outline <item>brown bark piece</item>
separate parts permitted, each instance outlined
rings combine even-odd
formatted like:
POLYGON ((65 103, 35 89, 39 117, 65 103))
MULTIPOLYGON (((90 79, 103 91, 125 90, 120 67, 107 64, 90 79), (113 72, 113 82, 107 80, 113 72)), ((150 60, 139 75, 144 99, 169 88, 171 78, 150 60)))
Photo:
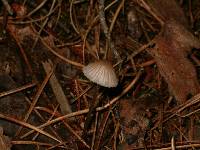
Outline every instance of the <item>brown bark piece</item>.
POLYGON ((189 95, 193 95, 197 94, 200 90, 200 87, 197 78, 196 72, 194 67, 190 61, 187 57, 189 51, 193 48, 200 48, 200 44, 199 40, 192 35, 186 28, 175 21, 167 21, 164 26, 163 28, 163 32, 155 38, 155 42, 156 44, 155 48, 149 51, 152 55, 156 61, 160 72, 161 74, 165 79, 168 84, 170 90, 173 94, 179 103, 183 103, 188 97, 189 95))

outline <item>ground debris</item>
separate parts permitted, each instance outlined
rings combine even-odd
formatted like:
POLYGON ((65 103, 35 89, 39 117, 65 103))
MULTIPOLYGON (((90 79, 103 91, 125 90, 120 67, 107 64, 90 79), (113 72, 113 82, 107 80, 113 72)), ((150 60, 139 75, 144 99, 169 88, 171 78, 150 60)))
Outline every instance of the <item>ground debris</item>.
POLYGON ((11 141, 9 137, 4 135, 3 134, 3 129, 4 128, 0 127, 0 149, 3 150, 10 150, 11 148, 11 141))

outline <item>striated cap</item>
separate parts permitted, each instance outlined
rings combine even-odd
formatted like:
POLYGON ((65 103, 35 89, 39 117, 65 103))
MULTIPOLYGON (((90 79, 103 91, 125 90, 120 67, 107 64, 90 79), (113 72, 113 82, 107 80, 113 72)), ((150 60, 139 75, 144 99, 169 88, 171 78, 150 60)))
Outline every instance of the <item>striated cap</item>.
POLYGON ((118 83, 118 79, 116 75, 113 67, 112 64, 107 61, 104 61, 100 60, 95 62, 94 62, 87 65, 88 66, 83 67, 83 72, 86 77, 93 82, 105 87, 116 87, 118 83))

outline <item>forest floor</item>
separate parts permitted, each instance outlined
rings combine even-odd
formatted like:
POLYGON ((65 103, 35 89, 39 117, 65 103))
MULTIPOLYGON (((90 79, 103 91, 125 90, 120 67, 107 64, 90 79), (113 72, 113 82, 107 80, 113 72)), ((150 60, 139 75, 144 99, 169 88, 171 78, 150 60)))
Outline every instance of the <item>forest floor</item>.
POLYGON ((19 0, 8 1, 1 0, 0 11, 0 150, 41 150, 45 149, 66 150, 107 150, 152 149, 160 150, 191 149, 200 149, 200 69, 200 0, 166 0, 132 0, 128 1, 122 0, 71 0, 67 1, 57 0, 37 0, 33 1, 19 0))

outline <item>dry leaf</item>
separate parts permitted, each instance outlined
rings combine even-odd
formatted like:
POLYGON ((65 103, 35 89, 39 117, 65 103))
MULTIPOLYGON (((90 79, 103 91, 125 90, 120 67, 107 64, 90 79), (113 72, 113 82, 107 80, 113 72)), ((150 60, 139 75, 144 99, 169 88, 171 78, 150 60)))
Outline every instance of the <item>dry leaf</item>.
POLYGON ((170 90, 178 101, 179 103, 183 103, 188 97, 189 96, 197 94, 200 90, 200 87, 197 78, 197 76, 195 68, 188 58, 187 57, 189 51, 193 48, 200 48, 200 44, 199 40, 192 35, 186 28, 175 21, 167 21, 164 26, 163 28, 163 32, 155 38, 156 47, 149 51, 152 55, 156 61, 160 72, 161 74, 165 79, 168 84, 170 90))
POLYGON ((175 20, 181 24, 185 26, 188 26, 188 22, 185 16, 183 11, 180 6, 179 6, 175 0, 148 0, 149 4, 153 7, 156 12, 156 14, 158 14, 163 17, 161 18, 165 20, 163 21, 167 21, 173 18, 175 20))

